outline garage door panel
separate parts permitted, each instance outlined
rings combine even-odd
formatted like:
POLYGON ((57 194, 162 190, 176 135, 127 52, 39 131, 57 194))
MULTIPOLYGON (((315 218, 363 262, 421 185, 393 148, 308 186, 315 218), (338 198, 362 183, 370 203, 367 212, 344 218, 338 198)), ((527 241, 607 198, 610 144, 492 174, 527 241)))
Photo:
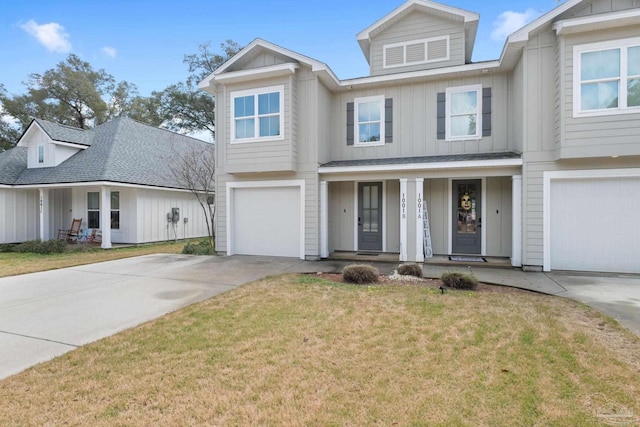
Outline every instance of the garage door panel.
POLYGON ((640 219, 636 213, 640 211, 640 197, 637 197, 640 186, 640 178, 600 178, 598 179, 565 179, 553 181, 551 188, 551 268, 555 269, 612 272, 627 272, 640 273, 640 266, 637 255, 640 251, 640 219))
POLYGON ((237 188, 233 190, 233 211, 231 220, 233 229, 233 252, 237 254, 295 257, 300 257, 300 187, 270 187, 268 188, 237 188))

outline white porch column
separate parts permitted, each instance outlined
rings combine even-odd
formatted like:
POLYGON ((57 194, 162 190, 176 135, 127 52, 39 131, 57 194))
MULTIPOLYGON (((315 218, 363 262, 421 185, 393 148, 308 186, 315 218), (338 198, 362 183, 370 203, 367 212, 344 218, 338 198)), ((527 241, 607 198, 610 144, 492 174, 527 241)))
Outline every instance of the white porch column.
POLYGON ((50 240, 49 217, 49 189, 39 188, 39 217, 40 233, 39 237, 41 241, 50 240))
POLYGON ((416 186, 416 233, 415 237, 416 247, 416 262, 424 262, 423 234, 424 230, 423 208, 424 198, 423 192, 424 186, 424 178, 415 178, 416 186))
POLYGON ((400 253, 399 260, 402 262, 408 261, 407 244, 407 238, 408 240, 407 231, 407 181, 406 177, 405 179, 400 179, 400 253))
POLYGON ((522 175, 514 175, 512 178, 512 250, 511 263, 513 267, 522 267, 522 175))
POLYGON ((107 187, 101 187, 100 221, 101 228, 102 232, 102 239, 101 248, 105 249, 109 249, 112 247, 111 240, 111 204, 110 189, 107 187))
POLYGON ((320 258, 328 258, 329 255, 328 238, 328 184, 326 181, 321 181, 320 184, 320 258))

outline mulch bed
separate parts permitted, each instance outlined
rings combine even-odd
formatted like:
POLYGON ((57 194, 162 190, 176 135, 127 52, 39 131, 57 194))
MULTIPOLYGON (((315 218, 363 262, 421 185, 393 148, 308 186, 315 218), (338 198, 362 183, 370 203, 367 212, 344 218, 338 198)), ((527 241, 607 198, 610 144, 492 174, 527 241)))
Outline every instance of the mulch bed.
MULTIPOLYGON (((396 285, 402 285, 427 286, 438 290, 442 284, 442 281, 438 279, 430 279, 426 278, 417 280, 413 279, 405 280, 392 279, 386 275, 381 275, 378 280, 377 284, 396 285)), ((507 286, 486 284, 481 282, 473 292, 502 293, 530 293, 530 291, 507 286)), ((316 275, 330 281, 340 283, 345 283, 341 273, 316 273, 316 275)))

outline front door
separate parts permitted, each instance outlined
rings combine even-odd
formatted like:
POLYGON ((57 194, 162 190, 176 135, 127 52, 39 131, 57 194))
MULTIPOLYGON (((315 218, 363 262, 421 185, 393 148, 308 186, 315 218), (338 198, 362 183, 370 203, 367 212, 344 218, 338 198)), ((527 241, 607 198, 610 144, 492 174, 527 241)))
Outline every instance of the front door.
POLYGON ((454 180, 452 184, 453 192, 452 196, 453 204, 453 232, 452 247, 453 253, 466 254, 481 254, 481 180, 454 180))
POLYGON ((358 250, 382 251, 382 182, 375 182, 373 183, 358 183, 358 250))

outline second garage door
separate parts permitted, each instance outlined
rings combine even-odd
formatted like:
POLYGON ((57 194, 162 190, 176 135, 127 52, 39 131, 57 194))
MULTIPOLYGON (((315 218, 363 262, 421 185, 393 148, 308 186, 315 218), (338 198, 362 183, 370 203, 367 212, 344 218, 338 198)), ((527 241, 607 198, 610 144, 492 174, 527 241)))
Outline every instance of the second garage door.
POLYGON ((300 187, 267 187, 265 188, 236 188, 232 190, 233 204, 233 210, 231 218, 233 253, 238 254, 293 257, 301 258, 301 220, 300 187))
POLYGON ((640 200, 639 194, 640 178, 618 178, 561 179, 552 181, 550 207, 551 232, 550 236, 551 244, 550 249, 551 269, 562 270, 571 270, 640 273, 640 263, 637 258, 640 251, 640 200))

